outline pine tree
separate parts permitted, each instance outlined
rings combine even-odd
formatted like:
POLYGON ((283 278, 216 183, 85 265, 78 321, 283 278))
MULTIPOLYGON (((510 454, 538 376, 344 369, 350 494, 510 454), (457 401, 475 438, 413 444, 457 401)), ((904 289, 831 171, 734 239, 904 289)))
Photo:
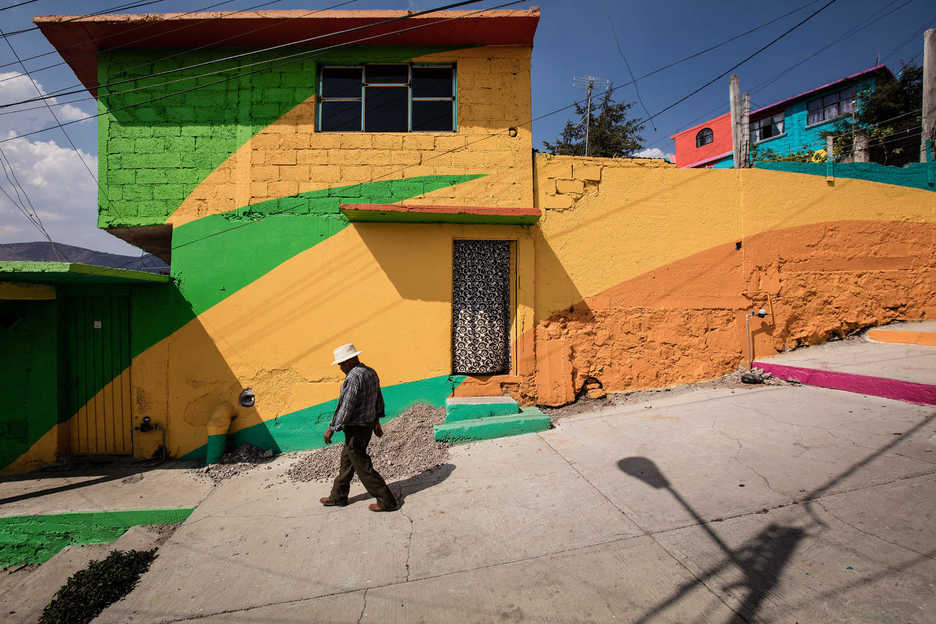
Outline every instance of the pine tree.
MULTIPOLYGON (((613 86, 604 93, 598 106, 592 109, 588 146, 588 156, 617 158, 628 157, 644 147, 640 133, 644 126, 640 119, 628 119, 628 112, 633 103, 617 103, 612 96, 613 86)), ((585 155, 585 147, 586 107, 576 102, 575 107, 578 122, 568 121, 555 143, 543 142, 545 148, 550 154, 565 155, 585 155)))

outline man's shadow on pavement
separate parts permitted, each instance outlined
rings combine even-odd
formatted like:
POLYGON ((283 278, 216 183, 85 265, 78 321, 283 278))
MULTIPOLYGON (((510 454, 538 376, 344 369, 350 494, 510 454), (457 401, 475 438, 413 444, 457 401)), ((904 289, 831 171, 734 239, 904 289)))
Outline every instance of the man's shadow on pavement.
MULTIPOLYGON (((434 486, 447 479, 455 469, 455 465, 447 463, 426 470, 409 478, 388 484, 399 504, 403 505, 405 498, 411 494, 416 493, 434 486)), ((373 497, 367 491, 348 498, 349 504, 366 500, 373 497)))

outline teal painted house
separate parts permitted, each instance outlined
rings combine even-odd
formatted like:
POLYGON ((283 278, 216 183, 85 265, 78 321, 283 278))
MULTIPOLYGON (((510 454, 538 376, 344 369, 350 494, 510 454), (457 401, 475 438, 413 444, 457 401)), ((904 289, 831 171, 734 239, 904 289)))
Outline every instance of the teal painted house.
MULTIPOLYGON (((825 148, 824 133, 833 129, 836 120, 853 113, 858 95, 863 91, 872 90, 879 81, 895 79, 886 65, 879 65, 863 71, 815 88, 751 112, 750 132, 752 151, 762 152, 768 150, 784 155, 801 151, 813 151, 825 148)), ((671 137, 675 142, 676 163, 679 168, 705 167, 716 168, 733 168, 730 115, 726 113, 680 132, 671 137)))

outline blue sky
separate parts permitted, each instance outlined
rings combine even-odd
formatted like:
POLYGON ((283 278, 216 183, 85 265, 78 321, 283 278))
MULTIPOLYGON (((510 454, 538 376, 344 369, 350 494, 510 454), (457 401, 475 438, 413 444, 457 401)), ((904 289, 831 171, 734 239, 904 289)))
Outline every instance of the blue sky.
MULTIPOLYGON (((622 52, 638 77, 800 8, 797 12, 708 53, 637 82, 646 109, 653 114, 715 77, 822 6, 828 0, 776 2, 722 0, 706 3, 696 1, 544 0, 537 2, 542 14, 535 41, 532 66, 532 93, 534 116, 541 116, 582 97, 583 91, 573 86, 573 77, 591 73, 622 86, 615 92, 619 101, 637 101, 622 52)), ((803 26, 736 70, 743 91, 750 91, 754 109, 875 65, 878 55, 894 72, 906 61, 922 63, 922 30, 936 26, 936 7, 931 0, 839 0, 803 26)), ((96 128, 94 120, 69 126, 69 133, 81 152, 83 163, 59 130, 0 145, 33 200, 55 240, 120 253, 134 253, 134 248, 95 228, 95 184, 84 165, 96 171, 96 128)), ((642 132, 648 155, 672 154, 671 133, 728 111, 728 76, 655 119, 642 132)), ((38 1, 0 12, 0 28, 6 31, 29 27, 35 15, 90 13, 128 2, 116 0, 38 1)), ((39 235, 5 197, 0 194, 0 242, 38 240, 39 235)), ((42 89, 50 92, 77 82, 67 65, 34 72, 62 60, 56 54, 25 62, 42 89)), ((0 135, 52 126, 47 110, 36 110, 0 117, 0 135)), ((442 3, 428 0, 359 0, 345 9, 427 9, 442 3)), ((43 36, 35 31, 8 38, 18 55, 27 57, 53 50, 43 36)), ((543 140, 554 140, 570 115, 567 110, 534 122, 534 147, 541 147, 543 140)), ((0 103, 34 96, 34 86, 22 77, 0 82, 0 103)), ((222 0, 165 0, 132 12, 190 11, 222 0)), ((266 8, 316 10, 338 0, 281 1, 266 8)), ((76 119, 94 112, 93 101, 57 108, 62 119, 76 119)), ((215 10, 239 10, 258 4, 264 0, 232 0, 215 10)), ((0 41, 0 66, 17 60, 7 44, 0 41)), ((0 67, 0 80, 14 77, 19 65, 0 67)), ((642 105, 636 102, 632 114, 647 117, 642 105)), ((488 0, 474 7, 493 7, 500 2, 488 0)), ((0 8, 21 1, 0 0, 0 8)), ((510 8, 526 8, 534 3, 524 3, 510 8)), ((0 183, 11 190, 4 177, 0 183)))

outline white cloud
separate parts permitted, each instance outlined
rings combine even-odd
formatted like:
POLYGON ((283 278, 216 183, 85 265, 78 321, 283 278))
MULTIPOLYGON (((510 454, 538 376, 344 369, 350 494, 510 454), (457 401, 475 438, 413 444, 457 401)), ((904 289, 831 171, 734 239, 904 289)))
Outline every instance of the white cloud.
MULTIPOLYGON (((139 253, 135 248, 96 227, 97 213, 97 192, 96 183, 85 168, 75 151, 68 147, 59 146, 55 141, 32 141, 21 139, 0 144, 1 149, 53 239, 60 242, 116 253, 139 253)), ((28 242, 42 239, 41 233, 29 224, 17 207, 4 194, 0 194, 0 242, 28 242)), ((97 169, 96 157, 79 150, 80 154, 93 172, 97 169)), ((0 185, 15 198, 14 189, 5 176, 0 176, 0 185)), ((7 137, 14 136, 12 132, 8 132, 7 137)))
MULTIPOLYGON (((55 120, 43 102, 36 101, 9 108, 0 109, 0 131, 4 134, 9 130, 13 130, 20 134, 45 128, 55 125, 55 120)), ((0 78, 0 103, 6 104, 38 97, 36 88, 26 75, 15 72, 2 72, 0 78)), ((57 98, 52 98, 47 101, 60 121, 73 121, 87 117, 94 113, 88 112, 94 109, 93 102, 84 102, 79 105, 88 109, 87 111, 76 105, 71 104, 59 105, 57 98)), ((44 96, 47 92, 37 80, 36 84, 44 96)))
POLYGON ((673 162, 675 161, 675 154, 663 152, 660 148, 648 148, 634 154, 634 156, 642 158, 666 158, 673 162))
MULTIPOLYGON (((98 158, 84 150, 75 151, 68 145, 61 146, 53 139, 42 140, 48 134, 40 134, 0 144, 2 151, 39 214, 45 227, 55 241, 116 253, 138 254, 139 250, 97 228, 97 186, 81 159, 96 176, 98 158)), ((41 101, 19 106, 11 115, 8 109, 0 109, 0 138, 8 138, 55 125, 55 121, 41 101)), ((42 234, 28 222, 22 213, 5 194, 0 193, 0 243, 43 240, 42 234)), ((31 81, 21 73, 0 73, 0 80, 11 78, 0 83, 0 103, 19 101, 37 96, 37 92, 31 81)), ((57 117, 63 122, 87 117, 90 113, 74 105, 54 106, 57 117)), ((15 198, 14 188, 5 175, 0 174, 0 186, 15 198)), ((83 105, 93 110, 93 103, 83 105)), ((45 89, 39 84, 40 91, 46 93, 45 89)))

